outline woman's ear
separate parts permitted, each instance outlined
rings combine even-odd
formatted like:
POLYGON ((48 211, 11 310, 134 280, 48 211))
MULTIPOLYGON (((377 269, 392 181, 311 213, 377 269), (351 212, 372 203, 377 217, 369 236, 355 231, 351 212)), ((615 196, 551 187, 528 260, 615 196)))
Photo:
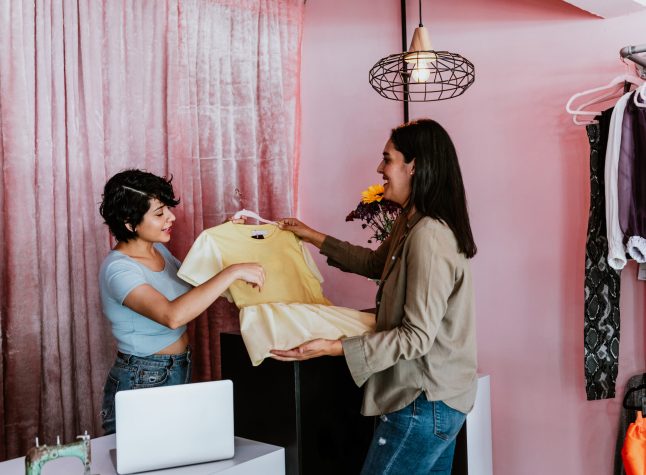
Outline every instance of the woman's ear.
POLYGON ((410 172, 409 170, 410 175, 414 175, 415 171, 415 159, 414 159, 410 162, 409 161, 410 168, 410 172))
POLYGON ((125 223, 125 226, 129 231, 134 233, 135 232, 133 226, 129 223, 125 223))

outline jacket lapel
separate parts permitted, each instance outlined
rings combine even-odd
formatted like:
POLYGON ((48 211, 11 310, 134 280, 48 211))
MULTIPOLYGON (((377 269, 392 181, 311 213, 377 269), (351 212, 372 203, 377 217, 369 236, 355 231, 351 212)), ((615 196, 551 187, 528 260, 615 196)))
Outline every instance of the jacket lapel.
POLYGON ((397 261, 401 256, 405 242, 410 232, 423 216, 419 212, 415 212, 413 216, 409 218, 403 216, 401 221, 398 222, 398 226, 393 231, 395 239, 389 250, 385 266, 381 276, 379 288, 377 294, 377 300, 380 300, 380 296, 383 288, 384 283, 393 269, 397 261))

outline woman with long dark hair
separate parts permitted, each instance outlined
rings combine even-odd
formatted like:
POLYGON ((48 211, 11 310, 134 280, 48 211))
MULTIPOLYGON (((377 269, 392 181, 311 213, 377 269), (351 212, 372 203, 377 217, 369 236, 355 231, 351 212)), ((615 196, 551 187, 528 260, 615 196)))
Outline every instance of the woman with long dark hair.
POLYGON ((384 179, 384 198, 400 204, 404 210, 394 225, 391 235, 375 250, 349 244, 314 230, 294 218, 281 219, 281 227, 291 231, 320 249, 330 264, 344 270, 380 280, 376 301, 376 333, 339 340, 315 339, 289 351, 273 350, 276 359, 302 360, 325 355, 344 356, 356 385, 365 387, 362 414, 381 417, 362 470, 363 475, 390 474, 450 474, 456 437, 475 401, 477 378, 474 301, 469 260, 477 251, 471 230, 462 178, 455 148, 447 132, 435 121, 425 119, 407 123, 392 130, 377 171, 384 179))

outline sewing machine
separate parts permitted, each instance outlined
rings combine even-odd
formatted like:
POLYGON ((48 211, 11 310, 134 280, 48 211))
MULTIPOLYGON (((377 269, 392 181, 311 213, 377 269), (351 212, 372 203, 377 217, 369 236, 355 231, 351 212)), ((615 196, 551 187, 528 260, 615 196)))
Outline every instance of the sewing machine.
POLYGON ((91 461, 90 438, 86 430, 84 435, 77 436, 78 441, 62 445, 60 443, 60 437, 57 437, 57 442, 55 446, 39 445, 38 438, 36 438, 36 446, 31 448, 28 452, 25 459, 25 475, 40 475, 43 465, 49 461, 64 457, 76 457, 80 459, 84 466, 84 475, 91 475, 90 465, 91 461))

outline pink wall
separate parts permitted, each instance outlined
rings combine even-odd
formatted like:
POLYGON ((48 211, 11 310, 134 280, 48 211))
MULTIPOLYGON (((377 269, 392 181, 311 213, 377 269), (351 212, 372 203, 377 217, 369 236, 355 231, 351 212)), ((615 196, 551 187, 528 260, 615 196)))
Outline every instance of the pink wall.
MULTIPOLYGON (((477 299, 480 372, 491 374, 495 473, 499 475, 538 474, 610 474, 621 399, 586 402, 583 379, 583 273, 589 194, 589 148, 584 128, 573 125, 563 108, 570 94, 605 83, 625 70, 617 55, 624 45, 645 43, 646 12, 602 21, 558 0, 466 0, 425 2, 424 23, 430 31, 436 49, 460 52, 476 65, 476 83, 464 96, 445 102, 412 105, 411 118, 426 116, 439 120, 453 137, 461 160, 479 252, 473 262, 477 299)), ((357 223, 344 223, 344 216, 357 204, 360 190, 381 180, 375 172, 389 129, 402 121, 401 104, 382 99, 368 85, 368 70, 381 57, 399 50, 399 2, 393 0, 308 0, 303 45, 302 92, 303 111, 299 214, 308 225, 360 244, 367 238, 357 223)), ((618 393, 631 375, 644 370, 644 291, 633 262, 623 271, 621 353, 618 393)), ((328 296, 337 304, 360 308, 372 306, 375 284, 328 267, 320 260, 328 296)), ((408 0, 410 36, 417 20, 416 2, 408 0)))

